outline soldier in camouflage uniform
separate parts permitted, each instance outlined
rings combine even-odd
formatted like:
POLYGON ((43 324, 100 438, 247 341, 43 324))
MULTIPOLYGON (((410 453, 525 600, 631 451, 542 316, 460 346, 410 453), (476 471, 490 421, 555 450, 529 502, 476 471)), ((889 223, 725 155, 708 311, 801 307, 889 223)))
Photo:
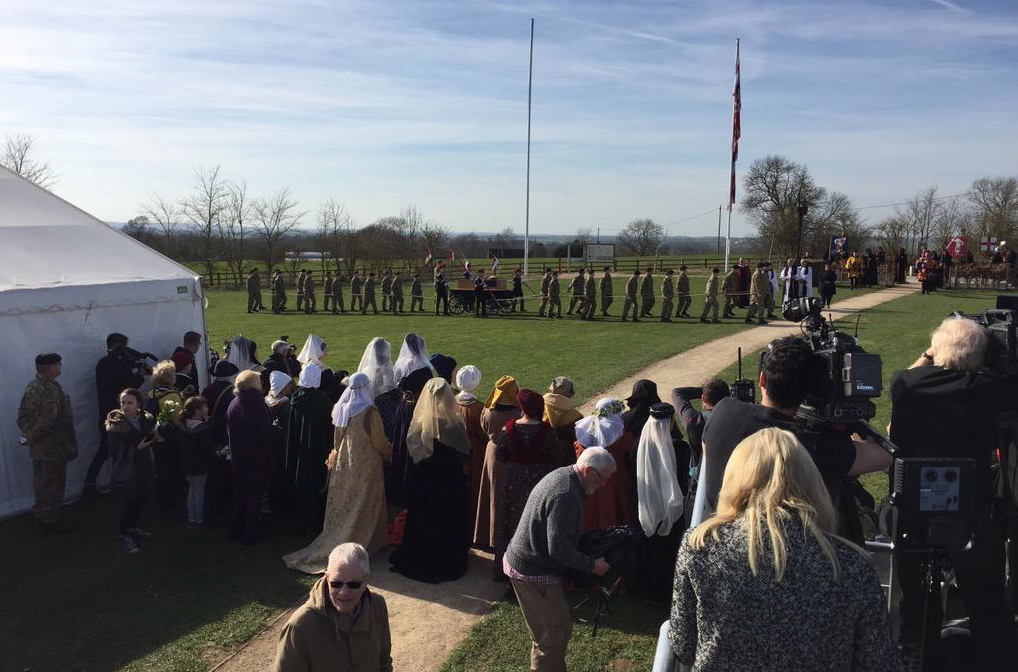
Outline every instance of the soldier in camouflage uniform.
POLYGON ((346 315, 345 302, 343 296, 343 276, 341 271, 337 271, 331 287, 332 299, 332 310, 333 314, 341 313, 346 315))
POLYGON ((642 308, 640 312, 640 317, 653 317, 651 311, 655 303, 655 299, 653 281, 652 268, 648 268, 645 275, 640 283, 640 293, 642 301, 642 308))
POLYGON ((581 319, 588 320, 595 320, 594 316, 596 309, 596 297, 597 283, 594 277, 594 273, 591 269, 587 276, 585 287, 585 298, 584 303, 581 309, 581 319))
POLYGON ((382 304, 381 309, 383 311, 387 311, 391 309, 390 304, 391 298, 392 276, 390 270, 386 270, 383 274, 381 281, 382 304))
POLYGON ((711 275, 707 282, 705 290, 705 300, 703 310, 700 319, 700 323, 719 323, 717 302, 718 290, 718 279, 719 269, 715 267, 711 270, 711 275), (712 318, 709 322, 706 318, 709 311, 712 311, 712 318))
POLYGON ((379 314, 378 308, 376 304, 375 291, 376 282, 374 273, 370 272, 363 286, 363 292, 361 313, 366 314, 368 306, 371 306, 375 315, 379 314))
POLYGON ((305 313, 311 314, 317 312, 316 307, 315 287, 314 283, 313 274, 309 272, 305 277, 304 284, 304 305, 305 313))
POLYGON ((722 316, 728 318, 732 318, 736 317, 732 309, 738 302, 738 298, 735 296, 736 280, 736 269, 734 266, 726 275, 723 280, 723 290, 725 298, 725 303, 722 316))
POLYGON ((602 316, 609 316, 608 310, 613 302, 613 292, 612 277, 610 273, 611 266, 605 266, 603 275, 600 281, 599 287, 601 295, 601 310, 602 316))
POLYGON ((391 312, 395 314, 403 312, 404 306, 404 298, 403 287, 404 279, 401 271, 396 271, 391 281, 390 288, 390 299, 389 304, 391 312))
POLYGON ((676 280, 676 286, 678 297, 678 304, 675 317, 690 317, 688 310, 691 307, 692 299, 690 291, 690 284, 686 265, 681 265, 679 274, 676 280))
POLYGON ((272 307, 273 313, 280 313, 285 310, 287 299, 285 289, 285 285, 282 272, 278 269, 274 274, 272 281, 272 307))
POLYGON ((259 312, 262 306, 260 278, 257 268, 252 268, 249 272, 246 282, 246 287, 248 296, 247 309, 247 313, 259 312))
POLYGON ((351 279, 351 311, 355 311, 359 308, 363 310, 363 297, 362 290, 364 281, 360 276, 358 271, 355 270, 351 279))
POLYGON ((545 312, 549 302, 549 287, 552 277, 552 272, 550 268, 545 268, 540 285, 541 301, 538 314, 539 317, 545 317, 545 312))
POLYGON ((672 322, 671 317, 671 313, 674 302, 674 270, 668 269, 665 274, 665 277, 662 283, 662 304, 660 320, 663 322, 672 322))
POLYGON ((323 311, 328 312, 331 310, 332 296, 333 274, 330 268, 326 273, 323 283, 323 311))
POLYGON ((625 286, 625 297, 622 314, 621 321, 625 322, 630 309, 633 310, 632 322, 639 322, 637 313, 639 312, 637 300, 637 291, 639 280, 639 270, 634 270, 632 275, 627 282, 625 286))
POLYGON ((751 323, 754 317, 757 316, 759 325, 767 324, 764 315, 767 295, 770 290, 770 282, 765 270, 765 264, 761 262, 752 276, 751 281, 751 302, 745 320, 746 323, 751 323))
POLYGON ((28 446, 33 464, 33 486, 35 498, 33 513, 48 532, 62 532, 68 529, 61 521, 60 517, 65 488, 67 462, 76 458, 78 452, 70 400, 56 381, 61 372, 61 358, 57 353, 41 354, 35 358, 37 377, 27 386, 18 410, 17 426, 28 446))
POLYGON ((305 295, 304 297, 305 282, 307 277, 307 273, 306 269, 301 269, 296 282, 297 296, 296 310, 300 312, 303 308, 305 295))
POLYGON ((416 271, 411 286, 411 297, 410 312, 424 312, 423 303, 423 291, 420 273, 416 271))
POLYGON ((548 318, 562 319, 562 308, 560 294, 560 285, 557 271, 553 271, 547 286, 549 304, 548 309, 548 318))
POLYGON ((577 275, 573 279, 568 287, 571 295, 569 307, 567 311, 567 315, 572 315, 578 306, 581 310, 584 304, 585 284, 585 270, 580 268, 577 275))

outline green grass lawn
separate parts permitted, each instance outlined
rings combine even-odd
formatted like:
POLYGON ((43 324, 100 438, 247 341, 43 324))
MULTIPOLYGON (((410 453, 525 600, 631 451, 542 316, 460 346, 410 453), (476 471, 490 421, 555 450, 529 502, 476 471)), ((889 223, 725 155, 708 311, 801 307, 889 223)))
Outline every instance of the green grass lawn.
MULTIPOLYGON (((378 335, 392 342, 394 359, 405 334, 413 331, 424 336, 430 353, 440 352, 454 357, 459 365, 474 364, 480 368, 484 376, 479 394, 482 398, 502 374, 514 375, 522 386, 544 391, 554 376, 565 375, 574 379, 581 400, 662 358, 717 337, 728 335, 748 326, 739 321, 707 326, 694 319, 667 323, 649 319, 638 324, 620 322, 624 281, 615 277, 615 301, 610 310, 612 317, 587 323, 565 315, 569 298, 563 294, 563 320, 551 320, 535 317, 539 301, 527 302, 528 313, 505 318, 476 319, 470 315, 436 317, 428 298, 424 299, 427 313, 397 316, 385 313, 376 316, 288 313, 275 315, 268 311, 257 314, 246 314, 246 294, 232 291, 209 291, 208 328, 211 344, 221 350, 223 340, 240 332, 260 345, 259 357, 267 357, 270 344, 285 333, 299 349, 310 332, 321 336, 329 346, 328 364, 335 369, 353 370, 358 364, 368 342, 378 335)), ((705 278, 690 278, 694 301, 690 313, 699 316, 705 278)), ((659 316, 660 298, 653 310, 659 316)), ((295 297, 290 294, 290 307, 295 306, 295 297)))

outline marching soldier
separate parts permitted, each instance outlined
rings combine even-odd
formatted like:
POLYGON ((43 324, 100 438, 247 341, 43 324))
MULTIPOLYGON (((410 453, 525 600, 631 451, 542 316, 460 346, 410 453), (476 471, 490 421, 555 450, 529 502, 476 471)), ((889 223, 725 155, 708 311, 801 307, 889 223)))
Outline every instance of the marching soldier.
POLYGON ((735 297, 737 272, 736 267, 733 266, 731 270, 726 274, 723 280, 723 290, 725 298, 725 303, 723 313, 723 317, 728 318, 735 318, 736 316, 732 309, 738 302, 738 297, 735 297))
MULTIPOLYGON (((538 314, 539 317, 544 317, 546 309, 549 304, 549 288, 552 277, 552 272, 550 268, 545 268, 540 285, 541 301, 538 314)), ((550 313, 548 317, 552 317, 550 313)))
POLYGON ((333 281, 331 290, 332 296, 332 314, 339 312, 346 314, 345 304, 343 296, 343 276, 341 271, 338 270, 333 281))
POLYGON ((419 310, 419 312, 424 312, 423 305, 423 290, 419 272, 415 272, 413 281, 411 287, 411 302, 410 311, 411 313, 415 312, 415 305, 419 310))
POLYGON ((653 281, 652 268, 648 266, 645 275, 640 283, 640 293, 642 300, 642 306, 641 317, 653 317, 651 311, 655 303, 655 299, 653 281))
POLYGON ((560 285, 557 271, 552 271, 547 285, 548 299, 549 304, 548 309, 548 318, 553 318, 562 319, 562 308, 560 296, 560 285))
POLYGON ((570 302, 567 314, 572 315, 577 306, 582 308, 583 304, 585 289, 585 270, 581 267, 576 275, 573 279, 568 287, 571 295, 570 302))
POLYGON ((285 311, 287 300, 285 289, 285 283, 283 277, 282 271, 277 269, 274 274, 272 282, 272 289, 273 293, 272 306, 273 313, 277 314, 285 311))
POLYGON ((754 316, 757 316, 759 325, 768 324, 764 317, 766 298, 770 283, 764 268, 765 264, 760 262, 751 279, 751 302, 745 320, 746 323, 751 323, 754 316))
POLYGON ((259 312, 261 305, 261 298, 260 277, 257 268, 252 268, 249 272, 246 282, 247 294, 248 294, 247 313, 252 313, 259 312))
POLYGON ((488 318, 487 305, 487 287, 483 269, 478 269, 474 278, 474 302, 475 318, 488 318))
POLYGON ((587 275, 587 280, 585 286, 585 301, 581 309, 581 319, 590 320, 595 320, 594 316, 596 309, 596 298, 597 282, 595 279, 592 269, 587 275))
POLYGON ((612 277, 610 272, 611 266, 604 266, 604 274, 601 279, 599 285, 601 296, 601 310, 602 316, 609 316, 608 310, 613 302, 613 292, 612 277))
POLYGON ((434 283, 435 293, 435 314, 439 315, 440 304, 443 308, 443 315, 449 315, 449 293, 444 264, 440 263, 435 270, 434 283))
POLYGON ((674 296, 674 284, 673 275, 674 273, 672 269, 668 269, 665 274, 665 277, 662 283, 662 304, 660 321, 665 322, 672 322, 671 317, 671 311, 673 306, 674 296))
POLYGON ((390 309, 393 314, 402 313, 404 306, 403 281, 404 281, 401 270, 396 272, 391 281, 390 288, 390 309))
POLYGON ((355 268, 351 281, 351 311, 355 311, 359 308, 363 311, 364 306, 362 290, 364 283, 363 279, 360 277, 359 272, 355 268))
POLYGON ((328 313, 331 309, 332 290, 333 280, 333 274, 330 268, 326 273, 323 283, 323 311, 328 313))
POLYGON ((55 353, 38 355, 35 359, 36 377, 27 386, 18 410, 17 423, 23 443, 27 444, 33 464, 34 515, 48 533, 59 533, 69 530, 60 517, 66 482, 67 463, 76 458, 78 452, 70 400, 55 379, 61 374, 61 356, 55 353))
POLYGON ((633 310, 632 322, 638 322, 639 320, 637 315, 638 311, 637 293, 640 271, 635 269, 625 286, 625 297, 621 321, 625 322, 630 309, 633 310))
POLYGON ((392 278, 391 271, 387 269, 383 274, 381 282, 382 304, 382 311, 386 311, 391 309, 391 296, 392 278))
POLYGON ((317 312, 316 307, 315 286, 312 272, 308 272, 305 277, 304 284, 305 313, 309 314, 317 312))
POLYGON ((690 284, 686 265, 681 265, 679 274, 676 281, 678 298, 678 305, 676 313, 676 317, 690 317, 687 310, 691 307, 692 299, 690 291, 690 284))
POLYGON ((305 287, 305 282, 307 277, 307 273, 306 269, 301 269, 297 279, 297 299, 296 310, 301 311, 303 307, 305 297, 304 293, 305 287))
POLYGON ((719 270, 716 266, 711 269, 711 275, 707 282, 705 290, 705 298, 703 310, 700 319, 700 323, 719 323, 718 314, 718 304, 717 300, 718 294, 718 280, 719 270), (712 319, 708 322, 707 317, 708 311, 712 311, 712 319))
POLYGON ((380 314, 376 305, 375 290, 376 283, 374 272, 369 272, 368 276, 363 286, 363 292, 361 313, 366 314, 367 308, 370 304, 375 315, 380 314))

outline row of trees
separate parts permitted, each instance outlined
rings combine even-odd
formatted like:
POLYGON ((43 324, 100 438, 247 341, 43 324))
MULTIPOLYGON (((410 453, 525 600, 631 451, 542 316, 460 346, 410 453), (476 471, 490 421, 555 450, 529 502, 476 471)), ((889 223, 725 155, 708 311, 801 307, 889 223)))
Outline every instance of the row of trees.
POLYGON ((873 226, 866 223, 848 196, 836 191, 830 191, 816 183, 806 166, 777 155, 760 158, 752 164, 743 181, 743 195, 740 208, 756 228, 758 253, 769 257, 784 258, 792 256, 797 249, 799 234, 797 207, 801 204, 807 207, 802 229, 802 250, 818 256, 825 252, 830 236, 847 236, 853 249, 879 244, 890 250, 902 248, 913 254, 923 243, 940 249, 954 235, 964 232, 970 237, 970 246, 979 242, 974 239, 990 236, 1003 240, 1013 240, 1018 232, 1018 177, 987 177, 976 179, 964 194, 940 195, 936 186, 925 188, 904 204, 896 206, 894 213, 873 226))

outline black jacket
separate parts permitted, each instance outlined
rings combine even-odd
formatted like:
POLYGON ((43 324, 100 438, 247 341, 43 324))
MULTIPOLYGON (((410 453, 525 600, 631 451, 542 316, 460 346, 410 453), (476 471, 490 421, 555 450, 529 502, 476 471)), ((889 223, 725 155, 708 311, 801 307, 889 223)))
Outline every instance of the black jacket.
POLYGON ((186 476, 194 476, 207 473, 214 460, 211 428, 208 423, 203 423, 199 426, 194 428, 187 427, 187 420, 181 428, 179 437, 182 467, 186 476))
POLYGON ((105 418, 111 411, 119 408, 119 396, 123 389, 140 387, 144 381, 144 377, 137 372, 131 360, 121 350, 113 350, 99 360, 95 368, 97 394, 100 417, 105 418))

